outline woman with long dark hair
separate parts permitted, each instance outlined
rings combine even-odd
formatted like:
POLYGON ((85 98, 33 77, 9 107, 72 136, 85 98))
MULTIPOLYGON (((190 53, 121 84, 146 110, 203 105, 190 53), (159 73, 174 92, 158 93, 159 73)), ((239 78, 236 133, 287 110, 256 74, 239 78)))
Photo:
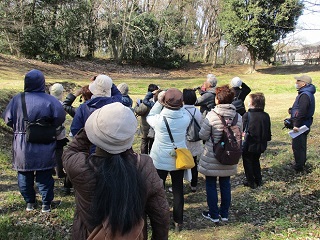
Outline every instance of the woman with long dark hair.
POLYGON ((122 104, 117 102, 105 106, 93 112, 86 122, 85 128, 78 133, 63 154, 64 166, 75 189, 76 201, 76 207, 72 238, 78 240, 103 235, 105 239, 147 239, 146 216, 150 219, 152 230, 152 239, 168 239, 169 219, 169 208, 161 181, 149 156, 136 154, 132 149, 132 145, 137 125, 137 121, 133 112, 122 104), (96 145, 95 154, 89 155, 90 144, 96 145))

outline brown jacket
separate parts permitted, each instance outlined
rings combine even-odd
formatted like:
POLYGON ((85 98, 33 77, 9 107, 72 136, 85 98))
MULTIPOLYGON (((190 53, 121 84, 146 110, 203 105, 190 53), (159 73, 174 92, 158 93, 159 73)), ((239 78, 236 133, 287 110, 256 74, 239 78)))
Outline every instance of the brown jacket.
MULTIPOLYGON (((96 181, 94 175, 94 169, 88 160, 89 150, 91 144, 88 139, 84 130, 81 130, 75 137, 64 152, 63 157, 63 164, 68 176, 72 183, 75 190, 75 196, 76 206, 73 227, 72 239, 82 240, 87 238, 92 231, 94 230, 95 226, 92 226, 89 221, 91 215, 90 208, 93 197, 96 181)), ((168 239, 169 223, 169 206, 167 201, 162 181, 159 177, 154 166, 151 158, 146 155, 140 155, 139 161, 137 161, 137 168, 142 174, 146 181, 147 191, 147 200, 145 208, 145 214, 149 217, 152 230, 152 239, 168 239)), ((142 238, 147 239, 147 231, 145 225, 142 238)))

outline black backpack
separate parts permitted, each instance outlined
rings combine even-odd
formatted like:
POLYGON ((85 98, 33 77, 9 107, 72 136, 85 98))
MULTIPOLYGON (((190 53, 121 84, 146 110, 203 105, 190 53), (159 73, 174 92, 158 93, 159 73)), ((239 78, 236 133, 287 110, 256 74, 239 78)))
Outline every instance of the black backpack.
POLYGON ((238 112, 241 116, 246 112, 244 102, 240 99, 239 98, 239 97, 241 93, 241 91, 240 91, 237 97, 235 97, 232 103, 236 108, 237 114, 238 112))
POLYGON ((193 115, 186 109, 189 113, 191 116, 191 120, 187 129, 186 136, 187 141, 194 142, 201 140, 199 136, 199 132, 201 128, 199 124, 195 118, 194 117, 196 110, 197 109, 194 109, 194 113, 193 115))
POLYGON ((217 114, 224 126, 221 138, 217 144, 214 144, 214 140, 211 134, 211 138, 213 145, 213 149, 215 154, 215 158, 222 164, 227 165, 233 165, 238 164, 242 154, 242 135, 240 127, 237 125, 238 117, 238 113, 231 122, 231 120, 224 121, 226 120, 218 114, 217 114))

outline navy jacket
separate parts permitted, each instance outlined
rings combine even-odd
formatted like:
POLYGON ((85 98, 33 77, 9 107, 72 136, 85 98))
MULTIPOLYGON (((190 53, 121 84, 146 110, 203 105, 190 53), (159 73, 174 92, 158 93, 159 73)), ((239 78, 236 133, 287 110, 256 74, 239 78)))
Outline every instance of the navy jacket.
POLYGON ((309 129, 312 124, 313 120, 313 116, 315 111, 315 100, 314 95, 316 91, 316 89, 314 85, 313 84, 309 84, 304 87, 299 89, 298 91, 298 95, 296 98, 291 110, 291 118, 293 121, 293 126, 296 127, 300 127, 304 125, 306 125, 309 129))
POLYGON ((94 97, 80 105, 77 109, 74 117, 70 127, 72 135, 75 136, 78 132, 79 130, 85 126, 85 123, 88 118, 92 112, 104 106, 105 105, 115 102, 122 102, 122 95, 115 85, 113 83, 113 85, 111 89, 111 97, 94 97))
MULTIPOLYGON (((21 94, 19 93, 11 99, 2 116, 8 126, 12 127, 14 136, 13 139, 13 168, 18 171, 32 171, 52 169, 55 165, 55 155, 56 141, 48 144, 39 144, 26 142, 26 127, 23 118, 23 114, 21 100, 21 94)), ((24 86, 25 97, 28 119, 30 121, 34 121, 41 118, 47 118, 52 119, 53 124, 58 127, 65 121, 65 112, 60 102, 54 97, 46 93, 45 92, 45 79, 42 73, 38 70, 32 70, 26 74, 24 86)))

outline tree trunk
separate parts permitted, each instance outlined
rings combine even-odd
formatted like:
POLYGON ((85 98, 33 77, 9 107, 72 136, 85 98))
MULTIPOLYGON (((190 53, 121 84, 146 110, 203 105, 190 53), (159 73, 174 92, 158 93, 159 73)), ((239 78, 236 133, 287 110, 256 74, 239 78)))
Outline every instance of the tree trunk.
POLYGON ((230 44, 231 43, 227 43, 223 48, 223 65, 226 65, 227 59, 227 49, 230 44))

